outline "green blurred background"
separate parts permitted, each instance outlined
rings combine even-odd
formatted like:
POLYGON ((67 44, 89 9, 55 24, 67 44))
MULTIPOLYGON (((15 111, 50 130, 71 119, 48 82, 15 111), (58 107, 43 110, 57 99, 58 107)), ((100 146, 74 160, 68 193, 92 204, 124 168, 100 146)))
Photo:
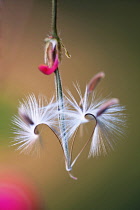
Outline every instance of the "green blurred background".
MULTIPOLYGON (((19 101, 26 95, 33 92, 37 97, 40 93, 50 98, 55 91, 54 82, 54 75, 46 76, 42 74, 38 71, 38 65, 43 62, 43 39, 50 34, 51 29, 50 25, 51 17, 51 0, 30 0, 26 1, 18 0, 0 0, 1 12, 0 22, 1 26, 0 31, 0 117, 0 170, 7 169, 21 171, 24 175, 29 177, 33 182, 42 199, 46 209, 57 210, 62 209, 71 210, 79 210, 83 209, 92 210, 135 210, 140 209, 140 186, 139 182, 140 176, 140 151, 139 113, 140 101, 139 97, 140 55, 140 2, 137 0, 100 1, 92 0, 77 0, 73 1, 63 0, 59 1, 58 6, 58 31, 65 45, 72 56, 71 59, 67 59, 64 54, 60 68, 63 84, 65 88, 70 88, 74 94, 73 82, 78 81, 83 92, 86 84, 93 75, 101 71, 105 72, 106 76, 99 86, 98 91, 104 96, 108 95, 119 98, 121 103, 126 106, 127 122, 128 127, 125 138, 120 141, 113 152, 107 156, 87 159, 89 146, 84 152, 75 165, 73 172, 74 175, 78 176, 78 182, 70 179, 64 167, 64 160, 62 152, 57 140, 47 127, 43 130, 44 140, 44 148, 41 153, 40 158, 29 156, 15 152, 15 147, 8 147, 11 143, 13 135, 11 129, 11 119, 13 115, 17 113, 17 108, 19 101)), ((80 149, 80 143, 76 150, 80 149)))

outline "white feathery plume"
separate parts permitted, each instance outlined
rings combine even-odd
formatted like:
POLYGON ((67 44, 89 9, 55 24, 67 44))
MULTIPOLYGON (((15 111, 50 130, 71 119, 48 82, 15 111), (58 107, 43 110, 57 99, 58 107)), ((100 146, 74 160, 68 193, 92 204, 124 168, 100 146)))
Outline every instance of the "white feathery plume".
POLYGON ((69 90, 67 91, 69 96, 66 96, 65 94, 65 106, 63 111, 65 118, 66 131, 67 139, 70 139, 73 135, 77 129, 80 125, 88 122, 88 119, 85 118, 85 114, 86 114, 85 110, 86 102, 85 104, 86 97, 85 97, 83 101, 82 95, 80 91, 80 88, 75 86, 81 101, 84 103, 84 107, 82 110, 81 108, 76 100, 72 94, 69 90))
POLYGON ((47 107, 44 103, 43 97, 39 96, 37 100, 33 93, 32 95, 27 96, 26 98, 20 105, 18 109, 19 116, 15 116, 13 119, 13 123, 16 127, 15 129, 14 127, 14 132, 16 135, 14 142, 16 142, 12 145, 19 145, 17 149, 17 150, 21 150, 21 152, 29 153, 29 152, 38 150, 40 145, 41 145, 41 140, 40 135, 37 129, 37 126, 41 124, 45 124, 51 128, 54 132, 55 125, 56 123, 55 119, 57 110, 56 107, 57 107, 56 103, 53 103, 53 97, 52 99, 47 105, 47 107))
POLYGON ((124 113, 122 112, 126 109, 124 108, 126 107, 119 105, 119 100, 115 98, 108 100, 100 106, 91 112, 92 115, 93 113, 96 120, 96 125, 92 139, 89 155, 89 157, 92 156, 97 156, 101 154, 107 155, 106 154, 112 149, 113 149, 116 142, 124 133, 124 128, 126 123, 126 119, 124 113))
POLYGON ((95 120, 96 121, 96 125, 93 131, 92 140, 89 155, 90 156, 88 157, 103 154, 101 153, 106 154, 108 150, 113 149, 116 137, 121 137, 119 136, 123 134, 123 128, 125 125, 125 116, 122 112, 126 109, 123 106, 119 105, 119 100, 114 98, 109 100, 107 99, 100 100, 100 98, 96 99, 96 94, 93 92, 90 100, 88 89, 88 85, 86 88, 85 93, 83 98, 79 86, 75 86, 79 96, 80 100, 80 104, 79 104, 71 93, 72 92, 68 91, 69 96, 67 97, 66 95, 66 97, 68 104, 64 111, 66 120, 67 136, 70 139, 81 124, 87 123, 91 121, 91 120, 95 120))
MULTIPOLYGON (((13 120, 13 124, 16 125, 15 132, 16 136, 13 145, 18 145, 17 149, 27 153, 33 151, 38 151, 41 144, 41 138, 37 126, 41 124, 47 125, 55 134, 59 140, 60 143, 63 150, 65 149, 63 143, 63 136, 68 141, 73 137, 74 137, 72 142, 69 156, 70 164, 71 169, 83 151, 90 140, 92 140, 88 157, 95 156, 102 154, 107 154, 109 150, 113 149, 117 139, 123 134, 123 129, 125 126, 126 117, 123 113, 126 107, 119 105, 119 100, 115 98, 111 99, 102 99, 95 94, 94 90, 100 79, 104 77, 104 73, 101 72, 94 76, 86 87, 85 92, 83 97, 79 85, 75 85, 76 90, 78 94, 80 103, 79 104, 70 91, 68 91, 68 96, 65 95, 64 104, 63 110, 58 110, 58 102, 54 102, 53 97, 50 102, 45 104, 43 98, 39 96, 38 101, 33 94, 28 96, 20 105, 18 109, 19 116, 15 116, 13 120), (90 137, 85 144, 73 161, 72 160, 72 154, 76 131, 80 126, 90 122, 95 120, 95 125, 92 132, 90 137), (59 126, 59 115, 62 111, 64 117, 63 122, 65 126, 65 130, 63 134, 59 126)), ((69 171, 70 176, 74 178, 69 171)))
POLYGON ((65 96, 66 100, 66 105, 64 110, 65 118, 66 122, 67 132, 66 132, 69 139, 73 136, 74 133, 81 124, 87 123, 95 118, 91 118, 89 119, 85 116, 88 114, 92 113, 93 116, 94 114, 94 113, 97 107, 99 107, 103 102, 104 104, 105 100, 100 101, 100 99, 95 99, 95 94, 92 95, 92 99, 90 101, 89 98, 88 90, 87 86, 86 88, 84 96, 83 98, 82 95, 79 85, 75 85, 76 90, 78 94, 80 103, 78 103, 70 91, 68 89, 68 96, 65 96))

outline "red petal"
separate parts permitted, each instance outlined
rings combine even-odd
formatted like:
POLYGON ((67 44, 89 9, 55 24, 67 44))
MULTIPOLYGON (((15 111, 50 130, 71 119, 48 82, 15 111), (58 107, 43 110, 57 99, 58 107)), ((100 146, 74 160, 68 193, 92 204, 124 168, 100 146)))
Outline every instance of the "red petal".
POLYGON ((46 75, 49 75, 53 73, 58 67, 58 59, 57 56, 54 62, 52 67, 48 67, 48 66, 43 64, 38 67, 40 71, 46 75))

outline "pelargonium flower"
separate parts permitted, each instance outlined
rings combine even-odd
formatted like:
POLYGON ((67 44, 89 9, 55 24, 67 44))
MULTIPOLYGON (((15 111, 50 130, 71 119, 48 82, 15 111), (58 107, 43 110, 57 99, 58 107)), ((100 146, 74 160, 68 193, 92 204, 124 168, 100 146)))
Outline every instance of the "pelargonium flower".
POLYGON ((17 149, 19 150, 19 149, 23 152, 28 152, 38 150, 40 145, 41 145, 41 138, 37 128, 38 125, 43 124, 47 125, 48 126, 54 131, 55 126, 56 122, 55 120, 56 118, 57 107, 56 103, 53 103, 53 98, 45 107, 45 104, 43 100, 43 97, 39 96, 38 101, 35 96, 33 94, 26 97, 26 98, 20 105, 18 109, 19 116, 15 116, 13 119, 13 124, 16 125, 15 132, 16 136, 14 142, 16 142, 12 145, 19 145, 17 149))
POLYGON ((59 62, 60 60, 60 56, 61 52, 60 45, 57 39, 56 39, 51 36, 50 37, 45 39, 44 57, 44 64, 42 64, 38 67, 41 72, 47 75, 49 75, 53 73, 58 67, 59 62))
MULTIPOLYGON (((92 140, 89 155, 90 156, 88 157, 103 154, 101 153, 105 154, 109 151, 107 150, 113 149, 116 137, 121 137, 119 136, 123 134, 123 128, 125 125, 125 114, 124 116, 123 112, 125 109, 125 107, 119 104, 119 100, 115 98, 111 99, 104 99, 96 98, 96 95, 94 91, 91 96, 91 91, 89 91, 89 85, 88 85, 85 90, 84 96, 82 97, 81 91, 78 85, 76 88, 80 99, 80 103, 78 103, 70 91, 68 91, 69 96, 66 97, 67 102, 68 104, 65 108, 64 115, 65 113, 66 123, 66 134, 68 139, 72 139, 71 138, 75 132, 79 127, 82 124, 90 123, 93 120, 95 120, 96 124, 94 128, 93 127, 92 140)), ((96 77, 94 77, 94 81, 96 84, 95 79, 96 77)), ((73 165, 75 163, 72 163, 72 167, 73 165)))

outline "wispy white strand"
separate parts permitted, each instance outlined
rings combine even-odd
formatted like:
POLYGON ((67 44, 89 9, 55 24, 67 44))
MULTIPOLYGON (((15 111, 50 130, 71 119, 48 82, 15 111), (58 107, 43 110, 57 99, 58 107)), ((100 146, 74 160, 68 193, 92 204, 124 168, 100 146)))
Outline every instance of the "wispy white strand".
MULTIPOLYGON (((69 96, 65 96, 63 113, 65 117, 65 131, 66 139, 70 140, 79 126, 86 123, 90 123, 92 119, 96 121, 96 126, 93 128, 94 130, 92 138, 91 145, 88 157, 95 156, 102 154, 107 154, 109 150, 113 149, 116 141, 118 139, 123 135, 125 124, 126 118, 123 112, 126 108, 118 104, 112 105, 99 114, 101 108, 99 108, 109 100, 107 99, 100 100, 100 98, 96 99, 96 95, 94 91, 90 98, 86 89, 83 98, 81 92, 80 88, 77 84, 76 89, 79 96, 80 103, 79 104, 70 91, 67 91, 69 96), (87 114, 91 116, 91 118, 86 118, 87 114)), ((57 103, 55 103, 53 98, 48 104, 41 96, 37 100, 33 94, 27 97, 21 102, 19 108, 19 116, 14 116, 13 122, 16 127, 14 130, 15 137, 13 145, 18 145, 17 150, 21 150, 23 152, 30 152, 36 150, 41 146, 42 142, 39 133, 35 132, 37 126, 41 124, 45 124, 51 128, 54 131, 61 141, 63 134, 59 131, 58 118, 57 103), (47 104, 46 106, 45 101, 47 104)))
POLYGON ((66 99, 68 103, 64 111, 66 120, 67 135, 69 139, 73 136, 75 132, 80 125, 85 123, 89 123, 91 120, 86 118, 86 115, 90 115, 93 116, 93 119, 96 120, 96 125, 92 139, 89 155, 89 157, 93 156, 97 156, 103 154, 107 154, 109 150, 113 149, 116 139, 120 138, 120 136, 122 136, 124 132, 125 123, 126 119, 124 114, 122 113, 125 109, 125 107, 121 106, 118 104, 109 106, 101 115, 97 116, 98 111, 100 110, 100 106, 108 101, 108 99, 105 99, 101 100, 100 97, 96 100, 96 95, 94 91, 90 99, 87 92, 87 87, 85 91, 84 97, 82 97, 81 91, 79 86, 75 86, 80 99, 80 106, 70 91, 68 91, 68 96, 66 96, 66 99))
POLYGON ((17 149, 17 150, 21 150, 21 152, 29 153, 29 152, 33 151, 33 152, 38 150, 41 145, 41 138, 39 134, 40 133, 35 132, 36 129, 38 125, 42 124, 46 124, 48 126, 52 129, 54 129, 56 125, 56 120, 57 104, 53 103, 53 99, 48 103, 46 101, 43 97, 39 96, 37 101, 35 96, 32 94, 25 98, 22 103, 21 101, 18 109, 19 111, 19 116, 15 116, 13 119, 13 124, 17 127, 15 128, 14 129, 14 133, 16 136, 13 145, 19 145, 17 149), (46 102, 47 103, 47 107, 46 104, 46 102))

